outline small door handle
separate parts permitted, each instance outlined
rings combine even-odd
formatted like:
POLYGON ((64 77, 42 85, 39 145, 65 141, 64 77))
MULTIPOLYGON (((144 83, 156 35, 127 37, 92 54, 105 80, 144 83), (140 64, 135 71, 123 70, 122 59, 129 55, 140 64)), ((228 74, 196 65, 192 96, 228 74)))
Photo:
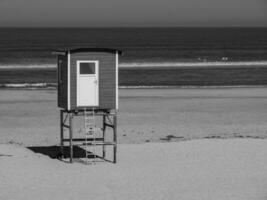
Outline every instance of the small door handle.
POLYGON ((99 82, 96 80, 93 82, 96 84, 99 82))

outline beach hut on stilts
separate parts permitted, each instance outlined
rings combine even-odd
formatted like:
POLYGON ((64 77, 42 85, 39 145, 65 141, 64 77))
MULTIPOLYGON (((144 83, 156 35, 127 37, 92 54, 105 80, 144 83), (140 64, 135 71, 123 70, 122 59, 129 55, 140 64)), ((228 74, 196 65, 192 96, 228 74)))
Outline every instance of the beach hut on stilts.
POLYGON ((53 52, 58 56, 58 106, 60 109, 60 143, 62 155, 66 155, 64 151, 65 144, 69 145, 69 153, 70 161, 72 164, 74 157, 73 147, 77 145, 82 148, 85 152, 84 158, 86 162, 94 162, 98 159, 107 160, 106 155, 106 145, 113 147, 113 157, 110 161, 116 163, 117 143, 117 121, 118 99, 118 60, 120 53, 122 52, 116 49, 102 48, 82 48, 78 49, 74 49, 53 52), (77 115, 83 118, 82 128, 84 137, 80 138, 76 138, 73 129, 73 120, 77 115), (101 119, 102 123, 100 128, 101 132, 101 137, 96 134, 96 118, 101 119), (113 135, 111 141, 106 140, 106 129, 111 127, 113 135), (102 148, 101 155, 96 155, 95 149, 97 146, 102 148))

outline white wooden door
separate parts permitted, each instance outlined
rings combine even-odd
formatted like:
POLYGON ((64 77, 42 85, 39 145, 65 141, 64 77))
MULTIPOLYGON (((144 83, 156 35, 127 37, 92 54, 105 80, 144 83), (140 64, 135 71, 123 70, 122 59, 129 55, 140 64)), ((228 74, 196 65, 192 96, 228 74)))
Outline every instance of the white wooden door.
POLYGON ((94 106, 99 106, 99 83, 98 79, 99 75, 99 62, 97 61, 77 61, 77 106, 89 106, 87 107, 94 106))

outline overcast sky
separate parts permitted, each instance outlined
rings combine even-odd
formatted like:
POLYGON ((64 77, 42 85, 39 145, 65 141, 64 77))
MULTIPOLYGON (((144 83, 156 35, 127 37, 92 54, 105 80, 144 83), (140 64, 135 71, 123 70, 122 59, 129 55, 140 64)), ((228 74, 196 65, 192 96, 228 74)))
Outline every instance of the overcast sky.
POLYGON ((83 27, 100 26, 267 26, 267 0, 0 0, 0 27, 13 26, 63 26, 68 27, 79 26, 83 27))

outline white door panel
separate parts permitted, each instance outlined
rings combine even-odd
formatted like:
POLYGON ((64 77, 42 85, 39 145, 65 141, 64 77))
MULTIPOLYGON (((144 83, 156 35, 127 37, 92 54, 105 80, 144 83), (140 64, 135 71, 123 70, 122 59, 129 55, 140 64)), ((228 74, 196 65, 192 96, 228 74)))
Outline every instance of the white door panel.
POLYGON ((99 106, 99 84, 98 80, 99 72, 99 62, 97 61, 77 61, 77 106, 99 106))

